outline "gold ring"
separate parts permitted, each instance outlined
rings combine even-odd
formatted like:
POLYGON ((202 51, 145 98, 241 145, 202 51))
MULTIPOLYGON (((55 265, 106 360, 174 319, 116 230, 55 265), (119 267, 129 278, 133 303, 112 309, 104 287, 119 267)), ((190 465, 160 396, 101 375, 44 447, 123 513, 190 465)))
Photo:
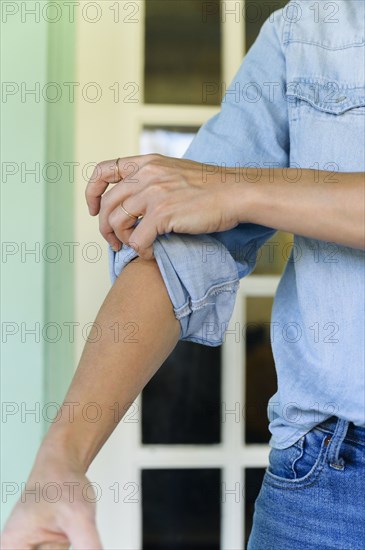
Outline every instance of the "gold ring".
POLYGON ((119 178, 122 179, 119 172, 119 167, 118 165, 120 158, 119 156, 115 162, 115 169, 119 178))
POLYGON ((123 203, 121 203, 120 206, 122 210, 123 210, 126 215, 133 219, 140 220, 143 218, 143 215, 141 215, 137 216, 130 213, 124 208, 123 203))

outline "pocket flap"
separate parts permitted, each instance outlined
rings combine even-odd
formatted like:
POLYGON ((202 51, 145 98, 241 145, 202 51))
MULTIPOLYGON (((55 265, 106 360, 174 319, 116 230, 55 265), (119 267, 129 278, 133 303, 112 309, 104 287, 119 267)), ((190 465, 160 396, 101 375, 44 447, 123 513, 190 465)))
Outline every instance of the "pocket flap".
POLYGON ((336 114, 340 114, 350 109, 365 106, 365 87, 350 87, 347 85, 338 83, 337 81, 320 82, 312 80, 299 80, 301 79, 287 83, 286 95, 288 102, 295 102, 299 99, 305 101, 317 109, 329 113, 336 114))

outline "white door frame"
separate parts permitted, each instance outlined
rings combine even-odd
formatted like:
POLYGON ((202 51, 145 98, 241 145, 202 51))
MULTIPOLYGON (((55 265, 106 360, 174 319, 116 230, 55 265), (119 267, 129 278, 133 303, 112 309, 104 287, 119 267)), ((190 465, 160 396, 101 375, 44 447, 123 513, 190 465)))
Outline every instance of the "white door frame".
MULTIPOLYGON (((222 515, 221 548, 228 550, 244 548, 244 469, 248 467, 266 467, 269 445, 244 445, 244 417, 239 413, 245 402, 245 349, 243 344, 228 336, 222 348, 222 403, 225 408, 221 443, 217 445, 141 445, 140 396, 97 457, 89 470, 89 477, 99 485, 98 523, 105 546, 109 549, 142 549, 141 469, 146 468, 206 468, 213 467, 222 469, 222 515)), ((102 1, 103 19, 93 25, 79 17, 77 31, 78 79, 82 85, 94 81, 96 73, 105 99, 93 105, 80 98, 76 106, 76 158, 82 168, 88 162, 138 154, 140 134, 144 125, 199 126, 218 111, 219 107, 175 105, 143 105, 144 29, 144 0, 136 2, 121 1, 119 6, 134 5, 139 8, 134 15, 135 22, 112 22, 114 2, 102 1), (138 87, 138 102, 114 101, 109 89, 117 80, 120 84, 120 90, 131 84, 138 87)), ((105 244, 99 236, 95 220, 88 216, 84 201, 83 184, 76 187, 76 238, 82 245, 91 241, 96 241, 104 252, 101 262, 92 264, 79 257, 76 264, 76 319, 83 326, 94 319, 99 306, 110 286, 105 244)), ((225 0, 226 16, 221 18, 222 42, 222 79, 228 86, 242 61, 245 26, 241 18, 229 12, 243 13, 244 0, 225 0)), ((251 276, 241 282, 229 331, 236 323, 245 324, 245 300, 247 296, 274 296, 279 279, 277 276, 251 276)), ((76 351, 79 356, 84 342, 79 332, 76 351)))

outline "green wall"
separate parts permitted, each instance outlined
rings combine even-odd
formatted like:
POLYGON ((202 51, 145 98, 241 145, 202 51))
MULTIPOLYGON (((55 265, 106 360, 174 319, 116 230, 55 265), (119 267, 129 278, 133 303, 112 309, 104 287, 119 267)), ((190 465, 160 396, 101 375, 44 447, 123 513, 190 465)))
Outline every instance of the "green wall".
MULTIPOLYGON (((58 181, 46 183, 45 207, 45 241, 58 243, 57 250, 61 253, 60 260, 56 262, 45 261, 45 281, 46 285, 45 322, 56 323, 60 330, 61 337, 58 342, 45 342, 45 401, 61 403, 74 369, 74 348, 69 329, 69 323, 74 321, 74 285, 73 281, 74 265, 72 254, 73 245, 64 243, 74 243, 74 185, 74 171, 70 166, 74 161, 74 105, 68 89, 63 83, 75 82, 75 23, 70 23, 65 16, 55 25, 49 25, 48 42, 48 61, 47 66, 48 82, 57 82, 62 90, 61 100, 54 103, 48 103, 46 117, 47 124, 46 155, 48 163, 56 163, 60 168, 60 179, 56 179, 56 171, 50 176, 58 181)), ((54 331, 52 339, 56 340, 54 331)))
MULTIPOLYGON (((63 18, 58 22, 51 24, 42 17, 37 21, 32 17, 22 18, 20 12, 5 19, 3 14, 1 26, 1 77, 3 84, 13 95, 2 95, 1 106, 2 127, 1 132, 1 238, 2 242, 1 271, 1 319, 2 335, 1 358, 1 396, 2 404, 1 437, 2 526, 20 493, 21 485, 27 478, 38 447, 55 411, 52 407, 44 409, 44 404, 54 401, 60 404, 73 371, 73 346, 64 330, 64 321, 73 321, 73 267, 63 243, 73 241, 73 185, 62 163, 73 161, 73 106, 66 96, 54 103, 45 100, 42 93, 47 82, 73 81, 74 39, 74 24, 63 18), (55 172, 49 171, 49 179, 45 170, 48 162, 56 162, 62 171, 60 181, 52 182, 55 172), (62 329, 61 338, 53 344, 57 325, 62 329), (62 250, 61 258, 54 262, 56 250, 62 250), (24 91, 36 89, 37 97, 24 91), (47 323, 54 323, 46 332, 47 323), (37 175, 30 173, 36 167, 37 175)), ((20 7, 21 2, 11 3, 20 7)))

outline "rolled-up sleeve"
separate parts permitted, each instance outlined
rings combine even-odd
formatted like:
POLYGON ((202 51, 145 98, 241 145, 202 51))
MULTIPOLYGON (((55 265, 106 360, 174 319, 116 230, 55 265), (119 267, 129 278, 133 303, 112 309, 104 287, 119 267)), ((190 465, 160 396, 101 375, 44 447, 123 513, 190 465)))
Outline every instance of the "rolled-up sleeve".
MULTIPOLYGON (((155 258, 158 265, 173 306, 175 317, 180 321, 180 339, 192 341, 211 346, 216 346, 221 344, 225 327, 224 323, 229 321, 233 310, 236 294, 239 284, 239 279, 236 265, 233 258, 219 242, 208 235, 194 235, 169 233, 158 237, 153 244, 155 258)), ((128 246, 124 246, 119 252, 114 252, 109 246, 110 268, 110 275, 113 283, 128 262, 137 256, 136 252, 128 246)))
MULTIPOLYGON (((200 129, 183 157, 217 167, 238 167, 242 173, 242 185, 244 185, 245 167, 256 167, 259 176, 260 168, 288 166, 289 141, 287 104, 285 98, 285 59, 282 43, 283 23, 281 19, 281 10, 277 10, 272 17, 265 22, 256 41, 246 55, 222 101, 220 112, 207 121, 200 129)), ((258 249, 276 232, 272 228, 248 223, 239 225, 231 230, 217 233, 194 235, 170 233, 158 236, 153 245, 155 257, 171 300, 175 315, 180 323, 180 340, 192 341, 211 346, 221 345, 232 314, 240 279, 251 273, 256 264, 258 249)), ((109 248, 110 277, 113 284, 124 268, 137 254, 131 247, 124 245, 118 253, 109 248)))

